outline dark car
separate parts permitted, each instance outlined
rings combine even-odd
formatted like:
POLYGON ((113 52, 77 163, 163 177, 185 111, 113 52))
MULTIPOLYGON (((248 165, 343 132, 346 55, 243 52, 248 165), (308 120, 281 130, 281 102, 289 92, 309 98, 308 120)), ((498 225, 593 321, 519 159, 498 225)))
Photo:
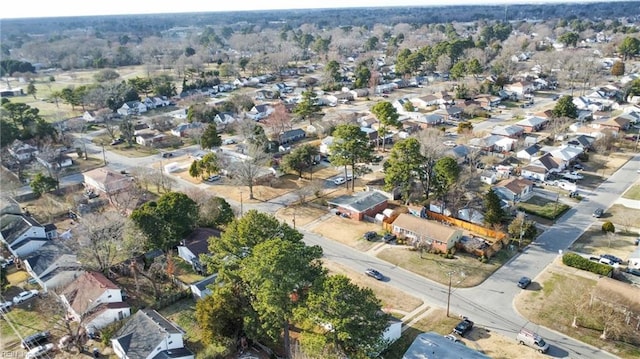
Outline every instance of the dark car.
POLYGON ((27 349, 34 348, 40 345, 45 343, 49 341, 50 336, 50 332, 48 331, 42 331, 24 338, 21 344, 22 348, 27 349))
POLYGON ((581 164, 577 163, 573 165, 573 168, 577 170, 583 170, 584 168, 585 167, 581 164))
POLYGON ((525 277, 520 278, 520 279, 517 284, 517 286, 523 289, 527 288, 531 283, 531 279, 525 276, 525 277))
POLYGON ((383 240, 385 243, 389 243, 395 241, 396 239, 396 235, 392 233, 388 233, 383 236, 383 240))
POLYGON ((600 258, 605 258, 609 260, 610 262, 615 263, 622 264, 623 260, 617 257, 610 254, 603 254, 605 255, 601 255, 600 258))
POLYGON ((628 273, 636 276, 640 276, 640 269, 633 268, 629 268, 625 271, 628 273))
POLYGON ((468 332, 472 330, 474 323, 467 318, 465 318, 453 329, 453 333, 463 336, 468 332))
POLYGON ((164 152, 166 153, 162 153, 162 157, 165 158, 169 158, 173 157, 173 153, 169 152, 164 152))
POLYGON ((363 236, 364 239, 368 241, 374 241, 377 237, 377 233, 373 231, 367 231, 363 236))
POLYGON ((112 147, 113 146, 118 145, 124 143, 124 139, 120 138, 117 139, 111 142, 112 147))
POLYGON ((366 275, 376 279, 377 280, 382 280, 384 277, 380 272, 374 269, 370 268, 364 271, 366 275))
POLYGON ((593 212, 592 216, 598 218, 602 217, 603 213, 604 215, 604 210, 602 208, 598 208, 593 212))

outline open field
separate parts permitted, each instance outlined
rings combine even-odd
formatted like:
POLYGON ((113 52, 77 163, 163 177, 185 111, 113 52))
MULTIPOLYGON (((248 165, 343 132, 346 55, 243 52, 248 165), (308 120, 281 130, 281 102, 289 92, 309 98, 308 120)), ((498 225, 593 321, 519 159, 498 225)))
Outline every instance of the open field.
POLYGON ((295 227, 303 227, 325 215, 329 212, 324 209, 322 209, 308 205, 298 205, 296 206, 291 206, 283 208, 277 211, 275 215, 279 220, 287 222, 290 226, 294 226, 293 221, 295 217, 295 227))
POLYGON ((490 260, 486 263, 482 263, 474 256, 461 252, 456 253, 454 259, 447 259, 439 255, 426 253, 422 254, 418 251, 410 250, 409 247, 399 246, 389 246, 377 254, 379 258, 415 273, 445 285, 448 284, 450 271, 455 273, 451 279, 454 287, 472 287, 481 283, 496 270, 502 266, 515 252, 510 252, 505 249, 501 250, 490 260))
POLYGON ((363 238, 363 234, 368 231, 374 231, 379 232, 381 229, 380 225, 363 221, 357 221, 347 218, 343 218, 339 216, 333 216, 315 226, 312 231, 326 238, 337 241, 363 251, 370 249, 378 243, 377 241, 368 241, 363 238))
POLYGON ((624 260, 637 248, 634 243, 638 235, 633 233, 627 233, 619 232, 612 236, 601 231, 601 223, 596 223, 581 235, 572 245, 571 250, 581 253, 593 255, 612 254, 624 260))

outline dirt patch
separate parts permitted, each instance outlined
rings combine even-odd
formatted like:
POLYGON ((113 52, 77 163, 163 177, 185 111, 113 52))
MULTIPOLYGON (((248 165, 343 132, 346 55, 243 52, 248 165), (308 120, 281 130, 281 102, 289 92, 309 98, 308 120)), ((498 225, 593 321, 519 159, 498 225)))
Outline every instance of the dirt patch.
MULTIPOLYGON (((581 235, 574 243, 570 249, 581 253, 594 255, 611 254, 620 258, 625 259, 637 248, 634 243, 638 234, 617 232, 614 236, 602 232, 600 223, 596 223, 581 235)), ((640 218, 639 214, 636 218, 640 218)))
POLYGON ((464 253, 456 253, 453 259, 447 259, 439 255, 415 251, 405 246, 396 246, 385 248, 377 254, 378 257, 390 263, 395 264, 410 271, 445 285, 449 282, 449 273, 453 272, 452 282, 455 287, 472 287, 481 283, 490 275, 504 264, 515 252, 508 252, 504 250, 499 251, 489 262, 485 263, 480 262, 477 257, 464 253))
POLYGON ((363 234, 369 231, 373 231, 382 233, 380 225, 363 221, 356 221, 352 219, 344 218, 337 216, 333 216, 313 227, 312 231, 326 238, 337 241, 363 251, 369 250, 374 246, 379 243, 380 238, 376 241, 368 241, 363 238, 363 234))
POLYGON ((371 289, 382 302, 384 311, 391 313, 398 313, 401 317, 414 310, 423 304, 422 300, 408 295, 403 292, 393 288, 386 284, 369 277, 362 273, 356 272, 350 268, 329 260, 323 258, 324 267, 328 269, 330 274, 341 274, 350 278, 353 283, 361 287, 366 287, 371 289))
POLYGON ((298 206, 292 206, 280 209, 275 214, 278 219, 286 222, 293 227, 294 225, 293 221, 295 220, 295 226, 299 227, 303 227, 325 215, 329 212, 326 210, 315 207, 307 205, 300 205, 298 206))

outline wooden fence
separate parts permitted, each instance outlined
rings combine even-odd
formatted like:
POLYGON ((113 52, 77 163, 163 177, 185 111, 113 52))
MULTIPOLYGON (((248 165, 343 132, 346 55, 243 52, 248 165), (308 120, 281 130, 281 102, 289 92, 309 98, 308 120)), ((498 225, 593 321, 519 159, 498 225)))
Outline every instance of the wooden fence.
POLYGON ((462 228, 479 235, 485 237, 488 241, 493 242, 502 241, 504 245, 508 243, 507 234, 503 232, 497 231, 478 225, 458 219, 446 216, 445 215, 430 211, 427 210, 426 213, 427 217, 431 219, 449 223, 457 227, 462 228))

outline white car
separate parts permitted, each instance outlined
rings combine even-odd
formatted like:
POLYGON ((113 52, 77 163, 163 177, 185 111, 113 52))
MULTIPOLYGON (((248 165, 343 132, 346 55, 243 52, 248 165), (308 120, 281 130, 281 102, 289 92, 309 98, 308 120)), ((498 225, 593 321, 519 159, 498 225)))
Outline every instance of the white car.
POLYGON ((24 291, 17 295, 13 298, 13 302, 14 304, 18 304, 23 302, 36 296, 39 294, 39 291, 34 289, 29 291, 24 291))
POLYGON ((13 304, 13 302, 9 301, 5 301, 7 302, 1 302, 0 305, 0 312, 8 312, 12 306, 13 304))
POLYGON ((34 348, 28 351, 25 357, 25 359, 33 359, 41 357, 50 352, 54 350, 54 344, 50 343, 43 345, 34 348))
POLYGON ((338 177, 334 179, 333 182, 336 185, 340 185, 346 183, 346 179, 343 177, 338 177))

